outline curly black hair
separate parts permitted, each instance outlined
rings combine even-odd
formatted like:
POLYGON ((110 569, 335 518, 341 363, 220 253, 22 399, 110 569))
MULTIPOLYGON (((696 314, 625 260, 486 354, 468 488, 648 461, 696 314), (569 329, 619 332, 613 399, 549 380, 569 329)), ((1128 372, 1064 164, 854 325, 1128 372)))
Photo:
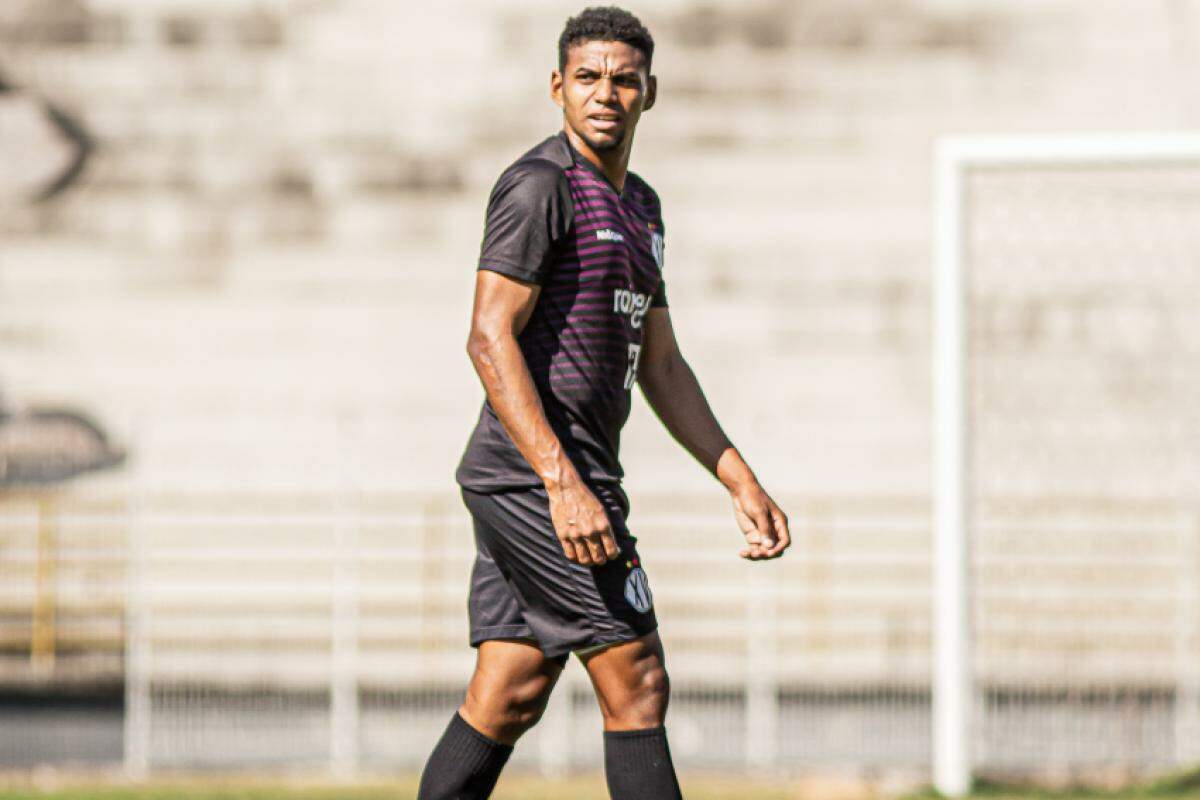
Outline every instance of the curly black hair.
POLYGON ((615 6, 587 7, 576 16, 568 19, 558 41, 558 66, 560 73, 565 67, 568 49, 575 44, 590 41, 621 41, 641 51, 645 57, 647 72, 650 68, 654 47, 653 38, 637 17, 625 10, 615 6))

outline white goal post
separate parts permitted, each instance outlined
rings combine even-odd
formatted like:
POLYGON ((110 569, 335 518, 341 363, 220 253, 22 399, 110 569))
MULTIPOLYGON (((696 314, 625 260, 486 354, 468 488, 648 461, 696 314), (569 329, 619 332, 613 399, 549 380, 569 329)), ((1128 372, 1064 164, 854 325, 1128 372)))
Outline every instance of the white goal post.
POLYGON ((971 272, 967 254, 971 210, 969 177, 981 171, 1056 168, 1076 169, 1173 164, 1200 165, 1200 133, 1107 134, 963 137, 944 137, 936 143, 934 168, 933 403, 934 558, 932 758, 934 786, 945 795, 960 796, 969 791, 974 767, 972 747, 977 690, 972 669, 971 588, 972 519, 970 371, 969 352, 971 272))

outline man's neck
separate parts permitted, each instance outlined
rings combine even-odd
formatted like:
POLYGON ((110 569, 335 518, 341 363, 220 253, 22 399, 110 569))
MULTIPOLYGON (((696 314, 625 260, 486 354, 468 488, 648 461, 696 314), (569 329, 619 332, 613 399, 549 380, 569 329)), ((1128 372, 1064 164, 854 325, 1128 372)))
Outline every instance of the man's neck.
POLYGON ((573 147, 585 158, 602 172, 619 192, 623 191, 632 141, 632 137, 627 135, 618 147, 606 151, 602 154, 596 153, 568 125, 564 125, 564 131, 573 147))

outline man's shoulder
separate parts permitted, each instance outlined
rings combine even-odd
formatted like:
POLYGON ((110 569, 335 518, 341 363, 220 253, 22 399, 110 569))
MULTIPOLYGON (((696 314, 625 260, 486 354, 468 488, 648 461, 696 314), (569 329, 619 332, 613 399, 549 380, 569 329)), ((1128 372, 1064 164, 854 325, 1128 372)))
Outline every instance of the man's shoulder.
POLYGON ((525 195, 534 195, 552 193, 562 188, 566 181, 565 170, 574 163, 560 136, 551 135, 524 153, 508 165, 500 174, 492 193, 503 191, 517 191, 525 195))
POLYGON ((568 145, 561 133, 557 133, 549 136, 531 148, 514 161, 513 165, 530 162, 546 165, 552 165, 559 170, 564 170, 572 166, 574 161, 568 145))
POLYGON ((633 193, 637 195, 642 203, 648 207, 656 215, 661 215, 661 202, 658 193, 647 181, 634 171, 628 171, 626 175, 626 181, 631 187, 633 193))

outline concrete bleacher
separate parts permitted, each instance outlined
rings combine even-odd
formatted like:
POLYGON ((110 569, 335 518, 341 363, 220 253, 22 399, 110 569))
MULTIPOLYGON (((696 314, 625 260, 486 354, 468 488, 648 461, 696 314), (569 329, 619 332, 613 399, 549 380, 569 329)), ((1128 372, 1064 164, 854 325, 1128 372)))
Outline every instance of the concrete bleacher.
MULTIPOLYGON (((387 482, 430 489, 445 487, 481 394, 462 348, 485 193, 499 168, 558 124, 545 90, 557 30, 572 6, 554 3, 376 4, 94 2, 14 5, 0 22, 12 49, 3 64, 13 82, 78 111, 100 145, 81 184, 52 204, 5 216, 3 382, 11 398, 88 403, 123 429, 131 418, 153 417, 162 448, 206 414, 284 415, 294 408, 395 415, 400 436, 381 445, 410 453, 387 482)), ((914 2, 649 4, 638 9, 659 39, 660 105, 644 118, 633 166, 660 190, 668 227, 667 272, 677 331, 726 426, 772 486, 781 490, 928 491, 929 162, 932 137, 941 132, 1161 128, 1190 122, 1186 3, 1130 16, 1122 3, 947 4, 914 2)), ((673 448, 639 400, 625 443, 634 487, 703 490, 709 480, 673 448)), ((170 475, 177 458, 144 447, 157 481, 187 483, 195 474, 170 475)), ((259 443, 282 464, 299 436, 259 443)))

